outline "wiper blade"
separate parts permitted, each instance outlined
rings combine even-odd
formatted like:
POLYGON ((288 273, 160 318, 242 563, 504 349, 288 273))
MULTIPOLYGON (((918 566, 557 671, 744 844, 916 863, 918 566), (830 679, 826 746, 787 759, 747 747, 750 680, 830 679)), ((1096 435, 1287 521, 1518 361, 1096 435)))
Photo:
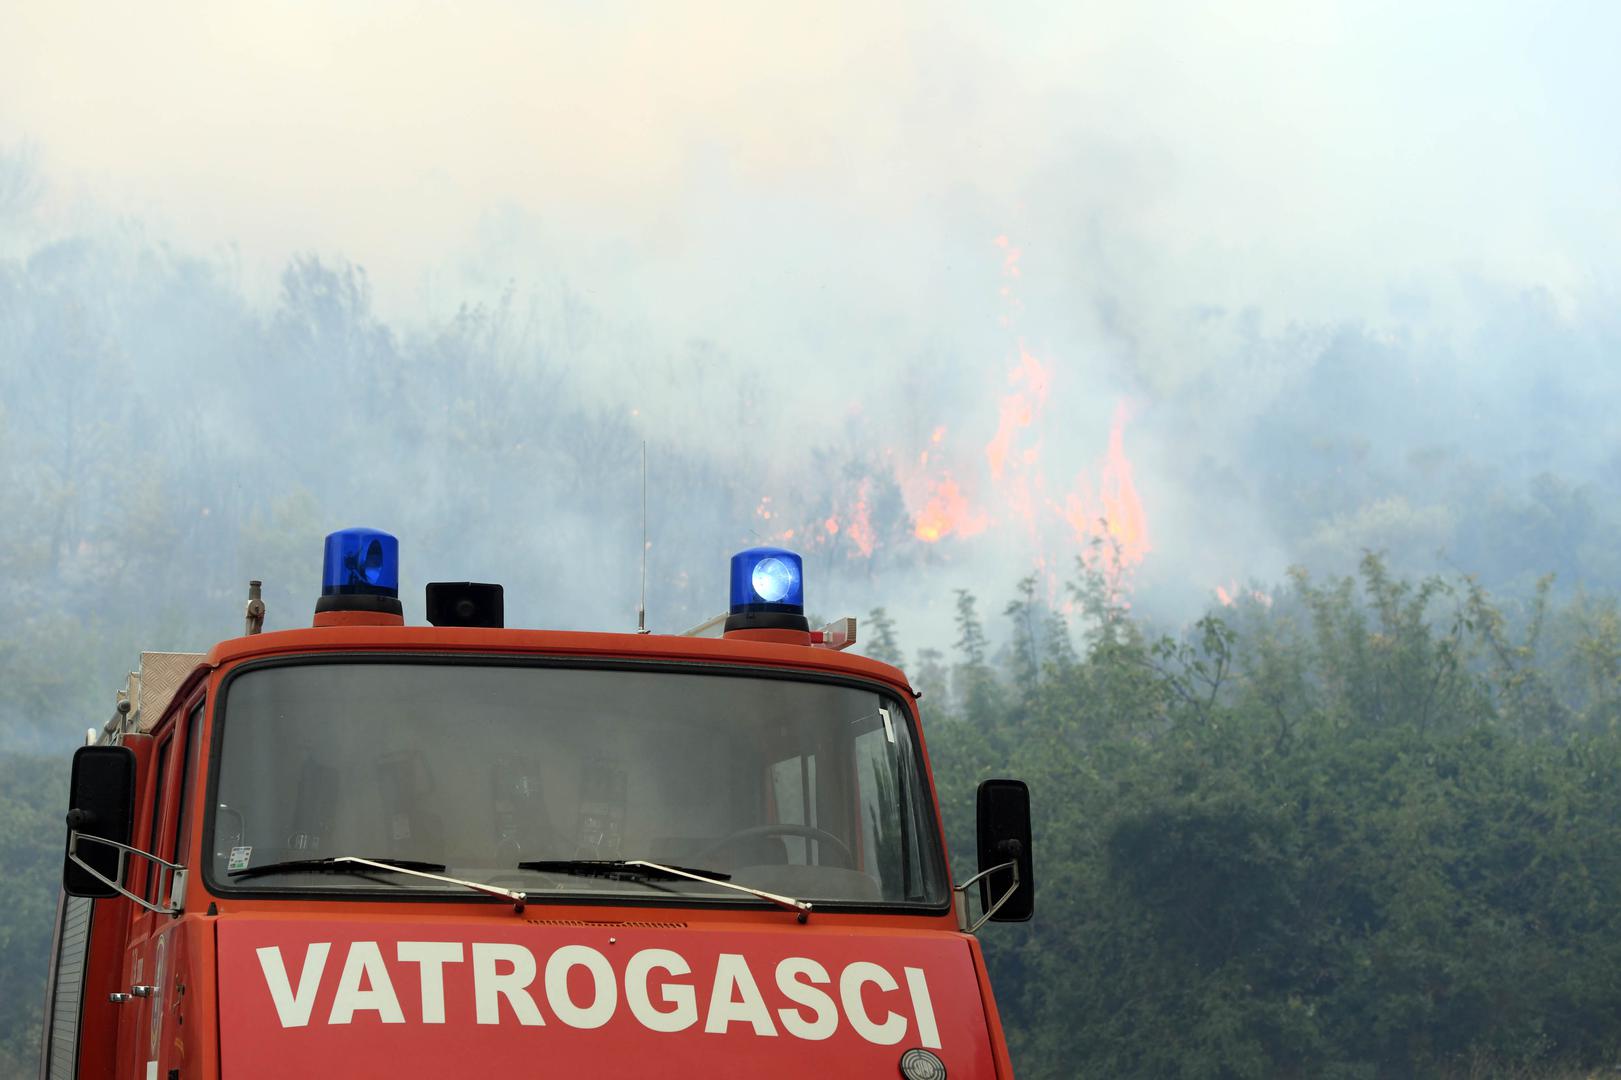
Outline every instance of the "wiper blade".
POLYGON ((731 882, 729 874, 664 865, 644 860, 542 860, 520 863, 518 868, 606 877, 633 876, 643 879, 687 879, 745 893, 796 913, 799 922, 805 923, 812 908, 811 903, 731 882))
POLYGON ((686 877, 693 877, 718 883, 730 880, 731 875, 716 871, 683 867, 664 867, 646 863, 621 860, 564 859, 560 860, 536 860, 517 863, 517 869, 608 878, 621 878, 629 880, 644 880, 651 879, 674 880, 686 877))
POLYGON ((229 871, 228 876, 235 878, 246 878, 268 873, 287 871, 336 871, 356 873, 361 872, 352 868, 356 862, 391 870, 432 872, 447 870, 445 865, 422 861, 398 859, 376 859, 360 860, 353 857, 324 858, 280 861, 229 871))
POLYGON ((447 866, 433 863, 393 859, 381 860, 349 856, 279 862, 229 872, 232 877, 239 878, 256 874, 288 870, 348 870, 352 865, 396 872, 458 886, 481 893, 500 897, 513 902, 515 913, 523 913, 528 895, 521 891, 509 890, 498 886, 451 877, 432 872, 446 870, 447 866))

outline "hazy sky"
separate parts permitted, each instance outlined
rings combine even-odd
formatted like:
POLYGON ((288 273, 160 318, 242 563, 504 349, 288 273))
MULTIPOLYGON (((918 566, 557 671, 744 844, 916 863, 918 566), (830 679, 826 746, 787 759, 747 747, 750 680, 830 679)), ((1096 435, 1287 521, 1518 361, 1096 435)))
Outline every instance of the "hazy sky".
POLYGON ((93 205, 135 215, 204 249, 238 244, 249 278, 266 277, 297 250, 338 251, 367 266, 394 311, 451 301, 463 275, 520 273, 618 281, 639 304, 677 280, 685 295, 661 316, 707 329, 762 285, 832 289, 913 318, 944 269, 1002 231, 1019 235, 1056 293, 1093 287, 1115 272, 1128 300, 1146 307, 1259 304, 1276 317, 1381 317, 1391 291, 1470 272, 1577 295, 1608 270, 1621 226, 1621 147, 1614 106, 1621 101, 1621 9, 1612 4, 1352 3, 947 5, 901 4, 344 3, 119 5, 9 0, 0 11, 0 132, 36 144, 61 214, 93 205), (509 266, 467 265, 505 243, 509 266))
MULTIPOLYGON (((1155 401, 1191 386, 1212 384, 1210 413, 1253 407, 1294 359, 1284 354, 1221 378, 1249 336, 1341 324, 1463 355, 1503 295, 1535 294, 1571 325, 1612 309, 1621 281, 1620 5, 1477 2, 902 4, 359 3, 147 4, 0 1, 0 147, 28 146, 48 184, 23 245, 86 227, 121 228, 235 265, 243 288, 269 305, 286 261, 302 251, 347 258, 369 271, 382 315, 404 329, 500 291, 581 296, 611 332, 589 353, 604 397, 644 418, 654 437, 700 439, 725 429, 683 393, 684 370, 669 360, 694 339, 713 343, 726 362, 792 383, 793 440, 828 436, 857 414, 910 455, 942 424, 960 476, 979 468, 1025 344, 1044 366, 1052 397, 1042 442, 1056 485, 1097 466, 1119 408, 1134 418, 1129 444, 1159 536, 1200 527, 1169 466, 1186 413, 1155 422, 1155 401)), ((1214 566, 1192 565, 1189 582, 1219 581, 1214 566)), ((1233 541, 1251 554, 1267 550, 1259 535, 1233 541)), ((1284 553, 1249 569, 1276 574, 1284 553)))

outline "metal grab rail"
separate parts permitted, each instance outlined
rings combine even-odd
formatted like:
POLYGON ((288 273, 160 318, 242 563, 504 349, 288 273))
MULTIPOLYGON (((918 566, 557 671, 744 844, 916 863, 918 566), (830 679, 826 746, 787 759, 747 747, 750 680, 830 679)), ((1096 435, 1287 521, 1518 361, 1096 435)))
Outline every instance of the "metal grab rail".
POLYGON ((153 913, 178 915, 183 909, 183 897, 188 871, 183 865, 166 861, 155 855, 128 845, 71 829, 68 839, 67 855, 69 860, 107 887, 153 913), (117 881, 112 881, 78 855, 77 847, 80 840, 92 841, 118 850, 119 856, 116 872, 120 881, 124 878, 129 854, 141 857, 169 871, 170 875, 167 906, 161 907, 132 892, 117 881))
POLYGON ((966 933, 973 934, 982 926, 1013 896, 1020 886, 1021 882, 1017 858, 983 870, 961 883, 953 886, 953 891, 962 894, 963 903, 959 910, 959 928, 966 933), (978 920, 968 926, 968 889, 983 878, 1003 870, 1011 870, 1013 881, 1007 891, 982 913, 978 920))

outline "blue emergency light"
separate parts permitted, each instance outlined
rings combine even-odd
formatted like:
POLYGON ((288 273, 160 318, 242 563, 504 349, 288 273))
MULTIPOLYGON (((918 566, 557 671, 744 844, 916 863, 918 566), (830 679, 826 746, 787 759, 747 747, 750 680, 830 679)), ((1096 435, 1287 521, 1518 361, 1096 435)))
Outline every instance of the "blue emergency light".
POLYGON ((399 572, 398 541, 392 534, 369 528, 350 528, 334 532, 326 536, 321 595, 316 611, 355 610, 379 611, 397 614, 403 612, 398 597, 399 572))
POLYGON ((727 630, 747 628, 805 629, 803 586, 803 561, 799 554, 781 548, 765 546, 747 549, 734 555, 731 562, 730 613, 727 624, 727 630))
POLYGON ((765 611, 803 614, 803 582, 802 559, 797 553, 774 547, 756 547, 739 552, 731 558, 731 612, 765 611))

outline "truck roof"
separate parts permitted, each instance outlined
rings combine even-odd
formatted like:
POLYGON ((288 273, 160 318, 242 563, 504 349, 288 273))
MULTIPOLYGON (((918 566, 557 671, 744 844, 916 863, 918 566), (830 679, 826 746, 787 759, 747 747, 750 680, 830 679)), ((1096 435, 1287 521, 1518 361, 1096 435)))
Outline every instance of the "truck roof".
POLYGON ((406 651, 527 654, 537 656, 617 658, 722 664, 751 664, 864 677, 887 682, 908 693, 914 693, 905 674, 895 667, 864 656, 830 649, 737 638, 703 638, 678 635, 420 626, 342 626, 275 631, 223 640, 209 650, 204 661, 211 668, 244 659, 323 651, 406 651))

